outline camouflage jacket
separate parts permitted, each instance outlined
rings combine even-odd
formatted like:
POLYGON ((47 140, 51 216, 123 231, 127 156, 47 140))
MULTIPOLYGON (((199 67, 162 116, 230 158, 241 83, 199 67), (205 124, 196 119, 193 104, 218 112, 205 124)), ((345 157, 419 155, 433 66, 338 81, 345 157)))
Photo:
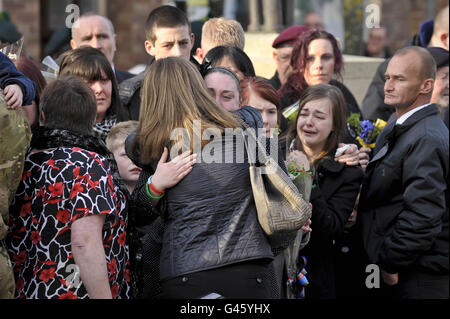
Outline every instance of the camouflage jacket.
POLYGON ((6 235, 9 216, 8 209, 22 176, 25 156, 31 139, 31 131, 22 109, 13 110, 9 110, 4 100, 3 91, 0 89, 0 240, 2 240, 6 235))

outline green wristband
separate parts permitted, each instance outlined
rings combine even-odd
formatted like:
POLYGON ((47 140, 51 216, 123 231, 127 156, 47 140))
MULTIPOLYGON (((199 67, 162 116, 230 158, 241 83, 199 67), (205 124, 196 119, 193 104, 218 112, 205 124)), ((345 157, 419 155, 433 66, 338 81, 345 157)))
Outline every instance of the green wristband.
POLYGON ((149 189, 149 184, 147 183, 145 187, 146 191, 147 194, 149 198, 156 200, 158 200, 162 198, 165 194, 163 194, 160 196, 159 197, 155 196, 152 195, 149 189))

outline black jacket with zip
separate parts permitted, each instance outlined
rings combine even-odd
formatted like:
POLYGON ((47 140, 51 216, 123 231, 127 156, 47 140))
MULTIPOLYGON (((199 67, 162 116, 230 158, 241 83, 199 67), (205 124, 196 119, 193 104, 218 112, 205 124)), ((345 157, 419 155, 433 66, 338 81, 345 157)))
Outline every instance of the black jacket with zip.
POLYGON ((369 262, 377 264, 388 273, 397 273, 411 267, 419 271, 440 274, 449 274, 449 212, 448 208, 449 198, 448 186, 449 176, 449 132, 440 117, 438 107, 433 104, 414 113, 401 125, 396 125, 396 121, 390 122, 379 136, 373 158, 367 167, 360 198, 357 224, 361 230, 363 243, 369 262))

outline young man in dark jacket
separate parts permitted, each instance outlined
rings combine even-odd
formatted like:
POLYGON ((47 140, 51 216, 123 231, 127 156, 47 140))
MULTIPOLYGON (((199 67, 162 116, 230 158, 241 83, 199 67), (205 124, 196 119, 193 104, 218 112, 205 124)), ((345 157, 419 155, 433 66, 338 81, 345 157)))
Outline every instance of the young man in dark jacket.
MULTIPOLYGON (((189 60, 194 64, 198 65, 195 59, 191 57, 191 52, 194 42, 194 35, 191 29, 191 25, 185 13, 181 10, 173 6, 165 5, 154 9, 148 16, 145 27, 146 39, 144 44, 146 51, 152 58, 151 63, 155 60, 170 57, 182 57, 189 60)), ((145 70, 139 74, 122 82, 119 88, 119 92, 123 105, 128 109, 131 120, 139 120, 140 106, 140 97, 141 87, 145 73, 145 70)))
POLYGON ((358 224, 361 230, 364 249, 370 263, 379 267, 383 283, 380 292, 383 297, 400 298, 449 298, 449 220, 448 216, 449 144, 448 131, 440 117, 438 107, 430 102, 436 70, 436 65, 430 53, 423 48, 411 46, 398 51, 389 63, 385 74, 386 82, 384 87, 385 103, 395 108, 397 120, 391 121, 381 133, 374 151, 374 157, 368 165, 359 203, 358 224))

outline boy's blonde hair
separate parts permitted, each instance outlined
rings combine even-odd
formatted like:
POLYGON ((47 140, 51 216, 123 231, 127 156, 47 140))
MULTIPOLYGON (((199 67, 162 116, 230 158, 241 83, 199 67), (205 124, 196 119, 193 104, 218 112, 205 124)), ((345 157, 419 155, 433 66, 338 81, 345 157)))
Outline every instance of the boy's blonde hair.
POLYGON ((137 130, 139 122, 137 121, 127 121, 125 122, 121 122, 112 127, 106 139, 106 144, 108 148, 112 153, 116 151, 119 147, 123 146, 127 137, 133 132, 137 130))
POLYGON ((234 46, 239 48, 243 50, 245 46, 245 34, 243 29, 241 25, 238 21, 221 17, 219 18, 214 18, 207 20, 204 24, 202 28, 202 37, 201 44, 202 48, 206 47, 211 48, 218 46, 234 46))

